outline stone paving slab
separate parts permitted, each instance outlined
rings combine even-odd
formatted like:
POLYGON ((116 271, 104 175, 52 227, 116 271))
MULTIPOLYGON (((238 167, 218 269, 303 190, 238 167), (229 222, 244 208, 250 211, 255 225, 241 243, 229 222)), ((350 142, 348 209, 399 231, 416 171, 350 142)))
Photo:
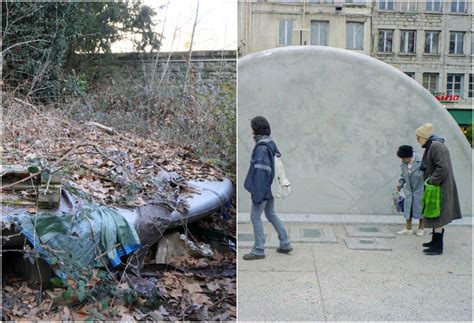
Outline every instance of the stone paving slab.
POLYGON ((472 273, 471 240, 471 236, 461 235, 452 232, 448 232, 443 255, 439 257, 429 256, 424 255, 422 243, 428 241, 428 237, 408 236, 401 236, 394 239, 387 239, 386 244, 393 249, 389 252, 385 251, 369 251, 348 249, 344 243, 338 244, 306 244, 313 252, 319 273, 323 272, 358 273, 356 272, 377 273, 381 273, 388 272, 393 273, 410 274, 414 277, 420 275, 433 274, 447 274, 451 275, 462 274, 466 275, 472 273))
MULTIPOLYGON (((307 224, 311 223, 316 224, 333 224, 337 225, 346 224, 360 224, 375 225, 373 224, 391 225, 396 224, 401 225, 405 225, 405 219, 399 215, 370 215, 348 214, 302 214, 278 213, 279 219, 285 223, 300 223, 307 224)), ((463 218, 452 222, 446 226, 448 227, 469 226, 473 226, 473 217, 463 215, 463 218)), ((238 216, 237 219, 239 224, 250 224, 250 214, 245 212, 238 212, 238 216)), ((268 223, 267 218, 262 218, 263 224, 268 223)))
MULTIPOLYGON (((247 232, 239 232, 238 235, 238 248, 249 248, 253 247, 254 243, 254 238, 253 233, 247 232)), ((276 234, 270 233, 265 233, 265 248, 278 248, 279 244, 279 242, 278 238, 276 234)))
POLYGON ((298 227, 292 226, 290 229, 291 242, 316 243, 337 243, 337 239, 334 230, 331 228, 304 227, 298 227))
POLYGON ((243 255, 251 251, 251 248, 239 248, 237 255, 239 272, 244 271, 259 271, 263 274, 266 272, 277 272, 281 271, 290 272, 314 272, 314 261, 311 249, 312 244, 293 244, 293 251, 288 254, 277 253, 275 249, 269 248, 265 250, 265 259, 261 260, 247 261, 242 260, 243 255))
POLYGON ((348 248, 354 250, 378 251, 389 251, 393 249, 389 247, 388 247, 385 241, 385 240, 378 238, 345 238, 345 243, 347 247, 348 248))
MULTIPOLYGON (((414 235, 397 237, 384 240, 393 251, 369 251, 348 249, 345 244, 295 243, 293 252, 288 255, 279 254, 274 250, 266 250, 266 259, 245 262, 241 258, 249 249, 238 248, 238 319, 242 321, 273 320, 303 320, 316 321, 337 320, 356 321, 392 320, 405 321, 432 320, 436 321, 451 320, 472 321, 472 227, 447 227, 445 235, 445 248, 442 256, 424 256, 421 244, 429 239, 428 235, 421 237, 414 235)), ((346 234, 344 225, 331 225, 336 235, 342 241, 346 234)), ((307 223, 308 228, 327 227, 327 224, 307 223)), ((239 225, 239 232, 251 231, 251 225, 239 225)), ((303 223, 286 224, 286 228, 305 227, 303 223)), ((399 229, 399 225, 394 226, 383 225, 393 233, 399 229)), ((266 227, 264 232, 271 232, 271 227, 266 227)))
POLYGON ((319 273, 319 278, 327 320, 340 321, 472 321, 472 296, 471 292, 472 278, 468 275, 428 275, 394 274, 388 272, 384 273, 319 273))
POLYGON ((372 226, 364 225, 360 226, 358 225, 354 225, 352 226, 346 226, 345 229, 347 233, 350 237, 369 237, 390 238, 394 238, 395 236, 388 228, 379 226, 372 226))
POLYGON ((317 279, 314 272, 267 272, 239 271, 238 282, 238 320, 241 321, 311 321, 324 320, 324 314, 321 302, 321 298, 314 292, 318 289, 317 279))

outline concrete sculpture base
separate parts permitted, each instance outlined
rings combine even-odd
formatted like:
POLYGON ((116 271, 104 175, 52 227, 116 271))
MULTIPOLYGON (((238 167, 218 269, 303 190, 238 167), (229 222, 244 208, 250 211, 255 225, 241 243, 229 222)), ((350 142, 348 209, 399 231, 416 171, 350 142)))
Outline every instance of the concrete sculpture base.
POLYGON ((371 57, 351 51, 327 47, 307 46, 281 48, 251 54, 239 60, 238 71, 238 170, 239 188, 238 203, 240 212, 248 212, 250 208, 250 197, 243 187, 244 178, 248 169, 250 154, 254 145, 249 120, 258 115, 266 116, 272 127, 272 135, 282 153, 288 177, 292 184, 292 194, 286 199, 277 201, 277 210, 284 213, 333 214, 395 214, 392 204, 392 191, 397 185, 400 172, 400 161, 396 155, 397 147, 404 144, 412 145, 417 153, 422 154, 423 150, 416 141, 415 128, 427 122, 434 124, 436 134, 445 138, 450 151, 458 187, 463 215, 472 215, 472 151, 466 139, 450 115, 431 94, 415 81, 397 69, 371 57))

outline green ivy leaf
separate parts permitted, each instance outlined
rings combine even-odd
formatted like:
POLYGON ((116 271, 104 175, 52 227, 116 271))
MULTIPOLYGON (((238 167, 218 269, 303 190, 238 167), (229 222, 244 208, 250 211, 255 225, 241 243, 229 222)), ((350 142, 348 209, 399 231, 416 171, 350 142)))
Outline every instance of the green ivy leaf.
POLYGON ((68 289, 69 290, 63 291, 62 296, 63 299, 67 301, 67 300, 71 299, 71 298, 73 295, 72 291, 68 289))
POLYGON ((39 171, 39 167, 34 165, 30 165, 27 169, 28 172, 32 174, 40 172, 39 171))
POLYGON ((64 285, 61 279, 57 277, 55 277, 50 279, 51 283, 56 287, 63 287, 64 285))
POLYGON ((77 297, 80 302, 82 302, 86 297, 86 293, 83 291, 77 291, 76 294, 77 297))
POLYGON ((108 309, 109 305, 109 300, 107 296, 106 298, 101 301, 101 304, 103 310, 108 309))
POLYGON ((50 177, 50 173, 47 171, 43 171, 41 174, 41 181, 45 183, 47 183, 49 181, 50 177))
POLYGON ((53 266, 58 264, 58 259, 55 257, 51 257, 50 260, 50 265, 51 265, 53 266))

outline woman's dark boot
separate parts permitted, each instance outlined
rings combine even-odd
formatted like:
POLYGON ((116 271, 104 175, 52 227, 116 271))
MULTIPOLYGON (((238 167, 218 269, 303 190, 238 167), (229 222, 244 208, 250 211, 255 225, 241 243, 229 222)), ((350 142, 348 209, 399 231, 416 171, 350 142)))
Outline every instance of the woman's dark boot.
POLYGON ((431 237, 431 241, 426 243, 424 243, 422 244, 424 248, 425 247, 430 247, 433 243, 433 238, 434 230, 433 228, 431 234, 430 232, 431 237))
POLYGON ((443 252, 443 244, 444 228, 441 233, 434 232, 433 235, 433 241, 432 245, 428 248, 423 250, 423 252, 427 255, 441 255, 443 252))

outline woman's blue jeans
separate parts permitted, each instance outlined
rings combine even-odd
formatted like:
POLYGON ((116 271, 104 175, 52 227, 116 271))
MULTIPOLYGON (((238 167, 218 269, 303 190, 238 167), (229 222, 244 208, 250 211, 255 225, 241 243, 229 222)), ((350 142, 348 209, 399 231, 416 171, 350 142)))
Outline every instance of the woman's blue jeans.
POLYGON ((283 224, 276 214, 274 210, 274 198, 266 200, 259 204, 252 203, 251 212, 250 216, 253 227, 255 242, 254 246, 251 253, 255 255, 265 255, 264 250, 265 240, 264 229, 263 224, 261 218, 262 213, 264 212, 267 219, 273 226, 277 232, 280 243, 280 248, 286 250, 291 249, 291 244, 289 240, 288 236, 283 224))

